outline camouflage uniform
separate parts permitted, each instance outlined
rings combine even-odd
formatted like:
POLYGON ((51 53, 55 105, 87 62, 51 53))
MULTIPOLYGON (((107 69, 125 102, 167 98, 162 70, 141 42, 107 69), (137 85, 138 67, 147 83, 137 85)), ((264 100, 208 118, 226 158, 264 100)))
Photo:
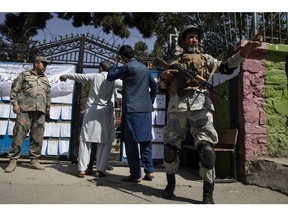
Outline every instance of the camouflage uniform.
MULTIPOLYGON (((160 87, 168 90, 170 97, 167 112, 167 124, 164 130, 164 143, 176 146, 178 150, 181 149, 182 143, 185 139, 187 134, 187 127, 189 127, 194 140, 194 145, 197 146, 200 141, 205 140, 214 145, 218 142, 218 137, 213 125, 213 115, 214 107, 210 98, 208 90, 200 88, 198 81, 194 79, 185 80, 182 87, 184 92, 180 95, 178 94, 179 88, 179 80, 175 77, 168 81, 160 81, 160 87)), ((171 63, 174 64, 179 64, 184 68, 189 70, 192 66, 196 69, 201 68, 199 74, 203 77, 209 78, 210 75, 216 71, 209 71, 209 68, 214 68, 217 63, 217 60, 208 55, 198 54, 182 54, 171 63)), ((205 181, 213 182, 215 178, 215 172, 214 168, 209 170, 204 170, 200 162, 200 170, 201 176, 205 181)), ((178 155, 174 162, 165 164, 167 174, 175 173, 179 167, 179 157, 178 155)))
POLYGON ((10 100, 13 105, 19 105, 21 111, 17 115, 16 122, 13 131, 13 139, 10 151, 8 157, 11 159, 19 159, 21 150, 22 143, 30 129, 30 157, 31 159, 40 157, 43 140, 45 120, 45 114, 49 111, 51 103, 51 91, 48 78, 44 74, 38 75, 33 72, 33 70, 25 71, 19 74, 13 82, 10 95, 10 100))
MULTIPOLYGON (((213 116, 214 108, 207 89, 201 82, 205 81, 209 81, 213 74, 219 72, 223 74, 232 74, 249 53, 257 47, 261 46, 261 33, 256 35, 235 54, 230 57, 227 61, 218 61, 210 55, 204 53, 201 43, 201 31, 197 26, 191 25, 186 25, 180 33, 178 38, 178 42, 179 47, 183 48, 183 53, 174 59, 171 65, 178 64, 193 75, 187 76, 176 70, 172 69, 167 69, 162 72, 160 76, 160 87, 168 90, 170 97, 167 116, 168 122, 164 130, 164 139, 165 143, 164 150, 164 158, 166 166, 166 174, 167 184, 162 194, 163 198, 170 199, 174 197, 174 193, 176 182, 175 173, 179 166, 179 158, 178 154, 183 141, 186 137, 186 129, 189 129, 194 139, 194 144, 197 148, 200 161, 200 175, 203 179, 203 204, 214 204, 213 196, 215 175, 215 154, 213 147, 218 141, 218 136, 213 125, 213 116)), ((162 60, 158 62, 165 67, 167 67, 167 63, 162 60)))
MULTIPOLYGON (((194 139, 194 145, 197 147, 200 158, 199 167, 199 173, 204 181, 204 194, 208 184, 211 197, 214 186, 214 181, 216 176, 215 171, 215 154, 212 148, 218 141, 218 136, 213 124, 213 115, 214 107, 209 95, 209 91, 194 78, 184 78, 178 74, 167 80, 159 80, 160 88, 168 90, 170 99, 167 110, 167 124, 164 129, 164 140, 165 144, 164 156, 166 172, 168 183, 164 192, 163 198, 172 198, 172 193, 175 187, 175 174, 179 167, 179 151, 186 137, 188 128, 194 139), (204 145, 209 146, 208 149, 200 150, 204 145), (164 193, 168 191, 168 196, 164 193), (170 185, 169 181, 173 182, 170 185), (168 157, 166 155, 168 151, 168 157)), ((197 70, 197 74, 207 80, 215 73, 220 72, 229 73, 221 67, 221 62, 207 54, 203 54, 200 49, 194 53, 182 54, 177 57, 170 63, 178 64, 183 68, 190 70, 197 70)), ((231 74, 231 68, 235 69, 239 65, 243 59, 239 52, 227 60, 231 74)))

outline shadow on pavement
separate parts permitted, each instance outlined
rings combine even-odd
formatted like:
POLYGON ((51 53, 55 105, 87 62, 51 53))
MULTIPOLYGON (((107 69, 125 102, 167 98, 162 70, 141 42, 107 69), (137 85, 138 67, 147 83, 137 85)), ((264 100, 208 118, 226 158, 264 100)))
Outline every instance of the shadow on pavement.
POLYGON ((52 168, 59 171, 59 172, 74 176, 75 176, 76 179, 76 176, 75 175, 77 171, 77 165, 67 165, 67 163, 65 164, 66 163, 61 164, 57 163, 59 164, 52 164, 51 163, 50 168, 52 168))
MULTIPOLYGON (((110 174, 105 178, 96 178, 88 180, 89 181, 99 187, 109 187, 127 194, 129 194, 136 197, 144 200, 148 202, 152 202, 148 199, 146 199, 142 197, 140 197, 136 194, 134 193, 143 193, 143 195, 148 196, 155 196, 155 197, 163 199, 162 196, 163 189, 160 189, 141 184, 141 183, 137 184, 137 183, 122 182, 121 179, 126 176, 111 174, 110 174)), ((173 201, 185 202, 194 204, 198 204, 203 203, 200 201, 178 196, 173 198, 173 201)), ((143 182, 144 180, 140 181, 143 182)))

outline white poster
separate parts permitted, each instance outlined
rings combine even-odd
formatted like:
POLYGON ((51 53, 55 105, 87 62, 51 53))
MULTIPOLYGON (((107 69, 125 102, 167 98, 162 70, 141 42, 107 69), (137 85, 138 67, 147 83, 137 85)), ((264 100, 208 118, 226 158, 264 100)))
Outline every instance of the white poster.
POLYGON ((10 114, 10 104, 6 104, 2 103, 2 105, 0 102, 0 118, 9 118, 10 114))
POLYGON ((8 121, 4 121, 0 120, 0 135, 3 135, 3 137, 6 133, 8 125, 8 121))
MULTIPOLYGON (((63 102, 71 103, 71 94, 74 88, 74 80, 68 80, 65 82, 61 82, 58 77, 63 74, 75 73, 76 66, 67 64, 52 64, 47 66, 45 73, 49 80, 49 83, 51 87, 51 96, 53 101, 53 97, 68 96, 68 98, 63 102)), ((32 68, 32 63, 24 63, 4 62, 0 62, 0 89, 1 95, 0 101, 3 100, 5 101, 10 99, 11 84, 18 74, 24 71, 31 70, 32 68)))

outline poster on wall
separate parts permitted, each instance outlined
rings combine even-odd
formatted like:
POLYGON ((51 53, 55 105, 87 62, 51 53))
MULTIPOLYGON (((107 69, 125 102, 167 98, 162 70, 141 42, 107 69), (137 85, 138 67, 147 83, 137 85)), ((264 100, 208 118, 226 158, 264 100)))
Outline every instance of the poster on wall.
MULTIPOLYGON (((65 82, 61 82, 58 77, 63 74, 75 73, 76 65, 58 64, 52 64, 47 66, 45 73, 49 80, 49 83, 51 87, 51 92, 52 102, 59 101, 59 103, 72 103, 71 98, 71 93, 73 93, 74 84, 74 80, 68 80, 65 82)), ((30 63, 22 63, 4 62, 0 62, 0 101, 9 101, 10 97, 11 85, 13 81, 17 76, 20 72, 31 70, 33 65, 30 63)))

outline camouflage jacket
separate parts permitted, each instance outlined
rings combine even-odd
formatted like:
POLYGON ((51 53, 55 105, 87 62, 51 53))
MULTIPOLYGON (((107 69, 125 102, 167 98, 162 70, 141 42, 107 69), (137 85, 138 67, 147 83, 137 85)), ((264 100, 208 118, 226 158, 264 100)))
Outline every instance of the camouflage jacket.
POLYGON ((40 111, 46 113, 47 109, 50 109, 51 103, 51 89, 48 78, 44 74, 40 75, 36 75, 32 70, 28 71, 25 71, 19 74, 13 82, 12 84, 10 96, 10 100, 13 105, 18 104, 20 107, 21 111, 40 111))

